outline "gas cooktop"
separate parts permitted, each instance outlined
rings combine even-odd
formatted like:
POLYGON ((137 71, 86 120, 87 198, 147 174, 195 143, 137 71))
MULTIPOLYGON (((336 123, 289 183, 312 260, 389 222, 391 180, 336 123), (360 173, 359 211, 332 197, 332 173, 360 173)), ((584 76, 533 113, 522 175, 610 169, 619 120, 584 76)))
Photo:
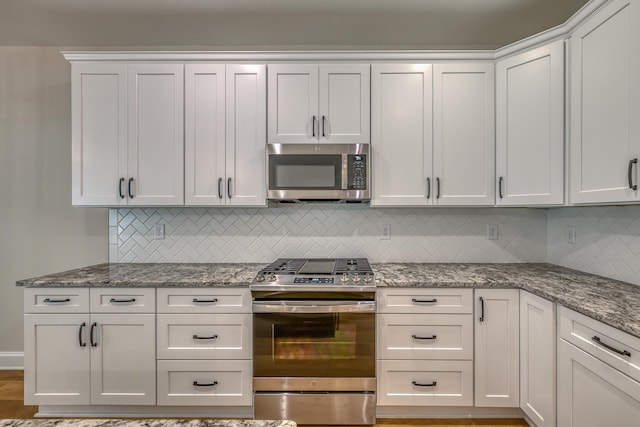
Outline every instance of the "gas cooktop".
POLYGON ((280 258, 259 271, 252 283, 251 288, 256 289, 296 288, 307 290, 325 289, 329 287, 350 290, 356 288, 375 288, 375 277, 367 258, 280 258))

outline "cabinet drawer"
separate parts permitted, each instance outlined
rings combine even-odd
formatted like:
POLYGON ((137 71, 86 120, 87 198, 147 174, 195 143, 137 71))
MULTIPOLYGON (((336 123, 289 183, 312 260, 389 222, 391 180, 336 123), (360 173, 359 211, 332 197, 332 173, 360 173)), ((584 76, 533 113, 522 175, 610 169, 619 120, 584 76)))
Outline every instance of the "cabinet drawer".
POLYGON ((204 360, 159 360, 157 364, 157 380, 158 390, 157 405, 196 406, 252 406, 252 373, 250 360, 226 360, 222 361, 204 360))
POLYGON ((473 355, 473 319, 471 314, 379 314, 377 319, 378 331, 378 357, 384 359, 454 359, 471 360, 473 355))
POLYGON ((185 314, 158 314, 157 319, 157 358, 162 359, 251 359, 251 314, 197 314, 193 315, 185 314))
POLYGON ((436 406, 473 406, 473 374, 472 361, 431 361, 383 360, 378 362, 378 391, 378 405, 403 406, 419 406, 423 405, 436 406))
POLYGON ((473 289, 445 288, 439 289, 429 288, 387 288, 378 291, 377 302, 378 312, 383 313, 472 313, 473 303, 473 289))
POLYGON ((89 313, 89 288, 24 288, 24 313, 89 313))
POLYGON ((90 305, 92 313, 155 313, 155 288, 90 288, 90 305))
POLYGON ((559 333, 560 337, 640 382, 640 339, 588 317, 560 306, 559 327, 559 333))
POLYGON ((251 296, 249 288, 159 288, 157 291, 157 307, 158 313, 251 313, 251 296))

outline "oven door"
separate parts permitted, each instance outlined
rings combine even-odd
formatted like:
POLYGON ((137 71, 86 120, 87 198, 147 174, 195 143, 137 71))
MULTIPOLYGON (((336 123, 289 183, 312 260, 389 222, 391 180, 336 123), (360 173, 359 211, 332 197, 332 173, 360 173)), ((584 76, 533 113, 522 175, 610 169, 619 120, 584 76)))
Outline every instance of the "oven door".
POLYGON ((254 377, 335 377, 350 378, 375 377, 375 301, 319 301, 266 301, 254 302, 254 341, 254 377))

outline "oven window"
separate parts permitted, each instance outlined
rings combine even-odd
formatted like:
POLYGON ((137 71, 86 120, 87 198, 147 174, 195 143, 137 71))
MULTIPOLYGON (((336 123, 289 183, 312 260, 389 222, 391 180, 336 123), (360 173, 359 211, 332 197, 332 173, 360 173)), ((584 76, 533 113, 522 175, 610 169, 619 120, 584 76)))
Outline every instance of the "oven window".
POLYGON ((274 190, 281 189, 337 189, 341 188, 342 176, 342 159, 341 155, 269 155, 269 178, 270 188, 274 190))
POLYGON ((283 377, 300 376, 333 377, 375 377, 375 313, 333 313, 311 314, 287 313, 255 313, 254 318, 254 375, 283 377))

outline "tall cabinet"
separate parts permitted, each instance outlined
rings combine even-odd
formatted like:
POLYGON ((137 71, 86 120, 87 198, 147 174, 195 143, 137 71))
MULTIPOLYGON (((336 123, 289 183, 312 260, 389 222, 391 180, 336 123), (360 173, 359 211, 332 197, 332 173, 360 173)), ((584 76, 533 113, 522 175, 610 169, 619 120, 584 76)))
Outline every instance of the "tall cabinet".
POLYGON ((640 152, 640 63, 640 2, 636 0, 614 0, 578 28, 570 37, 571 94, 570 98, 571 124, 570 203, 603 203, 640 201, 638 174, 640 152))

